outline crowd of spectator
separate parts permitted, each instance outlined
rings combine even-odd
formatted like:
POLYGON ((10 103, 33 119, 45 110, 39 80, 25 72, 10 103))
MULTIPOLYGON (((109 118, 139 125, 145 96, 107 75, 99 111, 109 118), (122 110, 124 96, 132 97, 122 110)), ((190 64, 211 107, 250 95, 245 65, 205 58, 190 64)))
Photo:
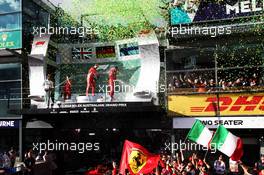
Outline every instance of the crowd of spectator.
POLYGON ((8 151, 2 152, 0 152, 0 174, 11 173, 16 171, 15 164, 18 160, 17 155, 17 153, 13 147, 10 147, 12 148, 8 151))
POLYGON ((264 155, 261 156, 261 160, 257 162, 255 167, 251 167, 247 166, 241 161, 225 160, 223 155, 219 155, 215 160, 211 161, 207 160, 205 155, 202 156, 194 153, 188 158, 184 158, 183 153, 179 153, 173 157, 169 155, 162 155, 159 167, 160 173, 158 174, 167 175, 245 175, 243 174, 250 175, 264 175, 264 155))
POLYGON ((185 73, 187 74, 180 73, 176 75, 173 75, 169 80, 168 84, 168 88, 169 92, 174 92, 180 89, 182 89, 179 91, 191 91, 203 93, 207 92, 218 91, 239 90, 247 89, 248 90, 257 88, 264 85, 264 79, 256 75, 258 74, 253 73, 252 76, 247 77, 243 76, 239 76, 238 78, 233 78, 232 80, 219 77, 217 83, 215 80, 214 74, 209 72, 208 72, 201 75, 200 75, 196 73, 185 73))
MULTIPOLYGON (((255 167, 250 167, 246 165, 241 161, 234 161, 228 158, 225 160, 225 156, 221 155, 212 159, 212 157, 206 159, 206 155, 201 155, 194 153, 189 157, 184 157, 182 152, 180 152, 175 155, 171 157, 171 154, 161 154, 159 164, 157 168, 147 175, 264 175, 264 155, 261 155, 260 161, 256 162, 255 167)), ((99 165, 94 169, 87 171, 85 175, 117 175, 119 171, 118 172, 118 167, 114 161, 111 168, 106 165, 99 165)), ((127 171, 127 175, 130 175, 129 171, 127 171)))
POLYGON ((9 152, 0 153, 0 175, 30 175, 57 175, 56 170, 57 172, 57 166, 55 162, 54 163, 55 158, 54 154, 50 153, 47 151, 43 152, 45 153, 39 153, 36 157, 32 149, 28 150, 25 154, 24 157, 24 161, 19 160, 19 158, 16 151, 12 148, 9 152))
POLYGON ((51 152, 46 151, 42 153, 43 152, 41 152, 36 155, 34 154, 32 149, 31 149, 25 153, 25 157, 24 161, 25 165, 25 175, 56 175, 57 173, 58 168, 55 162, 56 156, 56 155, 51 152))
MULTIPOLYGON (((147 175, 264 175, 264 155, 260 155, 260 160, 256 162, 254 166, 250 167, 246 165, 241 161, 234 161, 220 154, 218 157, 207 156, 207 154, 202 154, 194 152, 188 157, 185 152, 181 151, 173 155, 169 153, 160 153, 160 160, 158 166, 150 173, 147 175)), ((30 150, 26 152, 24 157, 23 168, 21 168, 21 174, 26 175, 59 175, 58 168, 54 160, 56 159, 56 155, 47 151, 34 155, 34 154, 31 148, 30 150)), ((13 172, 9 170, 12 167, 16 167, 16 159, 17 153, 12 147, 11 150, 0 155, 0 175, 11 175, 15 174, 15 171, 13 172)), ((118 166, 115 161, 111 164, 105 164, 99 165, 95 168, 90 168, 88 171, 84 172, 84 175, 118 175, 118 166)), ((127 175, 130 173, 127 170, 127 175)))

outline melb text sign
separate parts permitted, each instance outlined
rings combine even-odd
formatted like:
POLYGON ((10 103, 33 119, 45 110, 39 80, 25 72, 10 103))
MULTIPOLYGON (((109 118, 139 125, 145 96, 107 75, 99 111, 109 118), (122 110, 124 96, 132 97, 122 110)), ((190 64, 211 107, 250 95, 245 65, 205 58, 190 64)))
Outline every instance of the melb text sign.
POLYGON ((263 0, 259 1, 261 0, 250 0, 252 1, 247 0, 245 1, 238 1, 236 4, 232 5, 226 4, 226 14, 229 14, 233 12, 237 14, 249 13, 254 12, 259 12, 264 10, 264 2, 263 0))

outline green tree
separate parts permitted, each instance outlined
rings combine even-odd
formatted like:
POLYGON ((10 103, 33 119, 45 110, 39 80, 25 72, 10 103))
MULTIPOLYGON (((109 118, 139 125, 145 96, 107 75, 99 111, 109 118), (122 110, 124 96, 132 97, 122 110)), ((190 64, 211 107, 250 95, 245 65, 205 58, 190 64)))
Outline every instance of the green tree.
POLYGON ((77 20, 81 21, 81 15, 85 15, 83 22, 84 26, 90 26, 98 29, 100 34, 98 39, 105 41, 121 39, 135 37, 140 31, 145 30, 150 30, 156 27, 164 27, 166 24, 164 16, 162 13, 165 13, 159 8, 164 6, 164 2, 160 0, 101 0, 73 0, 71 7, 65 10, 70 14, 77 20))

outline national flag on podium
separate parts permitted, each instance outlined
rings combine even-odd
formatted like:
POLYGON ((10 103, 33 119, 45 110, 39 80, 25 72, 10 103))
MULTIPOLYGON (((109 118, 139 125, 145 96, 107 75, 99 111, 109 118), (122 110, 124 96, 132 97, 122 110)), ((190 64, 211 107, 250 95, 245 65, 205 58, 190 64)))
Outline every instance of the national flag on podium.
POLYGON ((74 48, 76 47, 72 48, 72 56, 74 60, 88 60, 92 58, 94 54, 92 48, 90 47, 85 48, 81 47, 82 48, 74 48))
POLYGON ((147 174, 153 171, 153 169, 157 167, 160 159, 160 155, 150 153, 149 151, 142 146, 136 143, 130 142, 132 141, 125 140, 123 148, 121 160, 120 165, 120 174, 125 175, 126 173, 126 168, 132 175, 143 174, 147 174))

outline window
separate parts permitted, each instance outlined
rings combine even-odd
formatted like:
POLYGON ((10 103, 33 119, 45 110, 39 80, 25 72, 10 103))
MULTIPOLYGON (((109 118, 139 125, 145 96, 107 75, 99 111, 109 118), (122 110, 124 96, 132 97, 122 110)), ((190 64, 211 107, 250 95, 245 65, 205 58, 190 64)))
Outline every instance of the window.
POLYGON ((16 12, 21 11, 21 0, 1 0, 0 3, 0 14, 5 13, 16 12))
POLYGON ((21 15, 21 0, 0 0, 0 31, 13 30, 17 30, 22 28, 21 15))
POLYGON ((0 15, 0 31, 12 30, 21 29, 21 13, 14 13, 10 14, 0 15))
POLYGON ((0 64, 0 76, 1 74, 0 81, 0 117, 8 117, 13 116, 13 114, 9 114, 8 110, 21 109, 21 85, 22 81, 21 76, 21 65, 19 64, 0 64))

